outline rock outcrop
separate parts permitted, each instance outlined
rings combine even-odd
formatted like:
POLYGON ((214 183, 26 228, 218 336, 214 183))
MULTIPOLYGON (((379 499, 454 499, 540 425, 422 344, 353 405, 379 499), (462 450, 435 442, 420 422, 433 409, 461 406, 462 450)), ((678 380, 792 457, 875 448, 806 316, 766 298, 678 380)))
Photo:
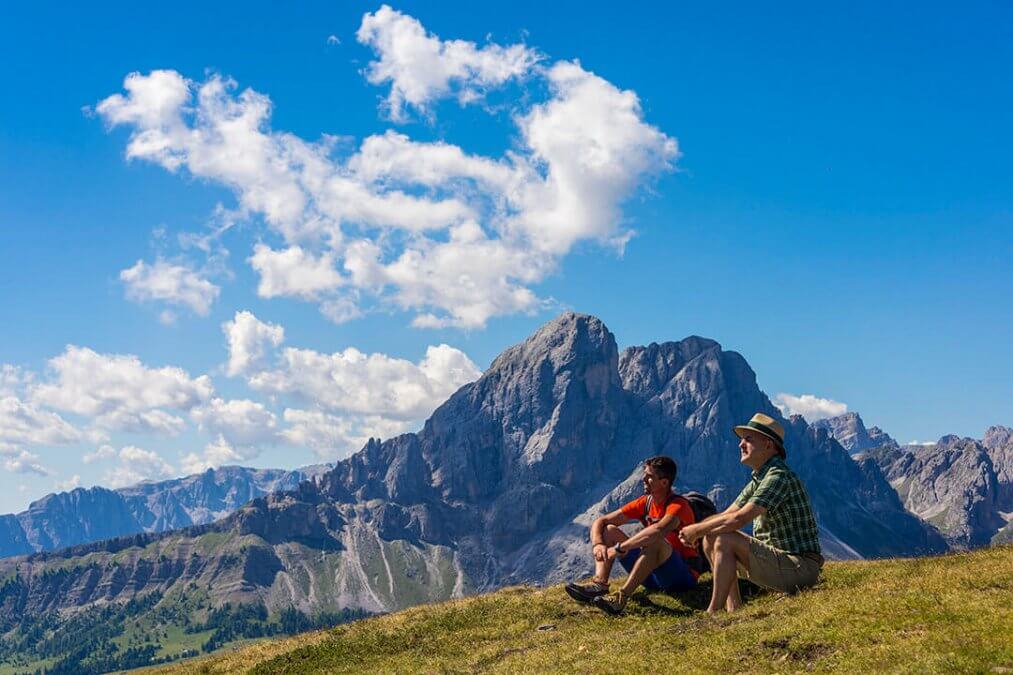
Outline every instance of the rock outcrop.
POLYGON ((899 447, 896 441, 881 429, 875 426, 867 429, 860 415, 856 412, 849 412, 838 416, 820 420, 813 422, 812 427, 826 429, 842 446, 852 454, 886 445, 895 447, 899 447))
POLYGON ((1013 510, 1013 476, 1010 470, 1011 445, 1009 430, 1004 427, 991 427, 984 441, 948 435, 932 445, 896 447, 887 445, 867 452, 867 457, 878 465, 897 492, 908 510, 936 527, 946 538, 951 547, 965 549, 988 545, 1007 524, 1007 518, 1013 510))

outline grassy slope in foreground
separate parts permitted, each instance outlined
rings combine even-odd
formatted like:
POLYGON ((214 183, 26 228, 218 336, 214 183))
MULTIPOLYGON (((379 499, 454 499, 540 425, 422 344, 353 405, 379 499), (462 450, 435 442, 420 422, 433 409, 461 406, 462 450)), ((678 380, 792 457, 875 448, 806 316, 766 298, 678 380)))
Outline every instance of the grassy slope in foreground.
POLYGON ((711 584, 707 583, 686 599, 657 594, 635 596, 624 618, 606 617, 593 608, 576 605, 559 586, 546 589, 510 588, 486 595, 426 606, 286 639, 262 642, 244 649, 187 662, 158 672, 229 673, 252 669, 260 673, 362 671, 590 671, 627 672, 666 669, 689 671, 796 671, 801 669, 861 671, 1005 671, 1013 666, 1013 546, 939 557, 827 564, 824 581, 815 589, 790 597, 766 593, 752 598, 741 612, 712 619, 698 610, 711 584))

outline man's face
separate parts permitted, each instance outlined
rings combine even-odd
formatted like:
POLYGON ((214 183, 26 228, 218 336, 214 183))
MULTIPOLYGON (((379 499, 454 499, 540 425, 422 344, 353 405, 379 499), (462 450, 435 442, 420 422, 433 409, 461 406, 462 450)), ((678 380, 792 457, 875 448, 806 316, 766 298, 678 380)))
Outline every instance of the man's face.
POLYGON ((769 438, 757 432, 747 430, 742 432, 739 443, 740 455, 740 462, 753 468, 761 466, 774 454, 773 443, 769 438))
POLYGON ((650 466, 645 466, 643 480, 645 494, 660 492, 666 490, 670 487, 669 482, 667 478, 661 478, 654 468, 650 466))

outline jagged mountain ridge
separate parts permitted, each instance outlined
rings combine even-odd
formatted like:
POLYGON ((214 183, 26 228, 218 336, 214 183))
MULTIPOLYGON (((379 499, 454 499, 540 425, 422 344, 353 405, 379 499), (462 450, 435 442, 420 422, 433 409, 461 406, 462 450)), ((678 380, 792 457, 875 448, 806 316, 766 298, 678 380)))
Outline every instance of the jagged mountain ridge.
POLYGON ((935 526, 946 538, 951 547, 965 549, 1009 541, 1013 530, 1009 516, 1013 514, 1013 429, 994 425, 987 430, 982 440, 948 435, 931 445, 885 446, 866 451, 866 455, 877 464, 900 496, 909 511, 935 526))
POLYGON ((831 435, 847 450, 852 454, 886 445, 895 447, 899 447, 898 443, 884 431, 876 426, 866 428, 864 422, 859 414, 855 412, 850 412, 837 416, 818 420, 813 422, 811 426, 828 430, 831 435))
POLYGON ((176 479, 143 483, 115 490, 97 486, 50 494, 34 502, 22 513, 0 515, 0 558, 58 549, 143 532, 159 532, 208 523, 226 516, 251 500, 269 493, 294 489, 299 483, 330 469, 330 465, 314 465, 295 470, 257 469, 235 466, 227 466, 176 479))
MULTIPOLYGON (((0 608, 36 612, 131 598, 142 592, 202 587, 217 601, 247 601, 311 611, 347 608, 382 611, 521 581, 544 582, 588 573, 587 523, 637 493, 641 460, 652 454, 670 453, 681 465, 678 488, 709 491, 722 505, 729 502, 747 478, 730 428, 759 410, 784 419, 757 386, 755 375, 741 356, 704 337, 627 349, 620 356, 611 332, 595 317, 568 313, 547 324, 526 341, 505 351, 479 380, 461 388, 434 412, 421 431, 380 442, 375 440, 329 472, 295 490, 257 498, 227 518, 210 525, 163 535, 147 535, 0 562, 0 578, 13 572, 18 584, 0 590, 0 608), (55 568, 79 571, 46 575, 55 568)), ((830 435, 797 417, 785 421, 790 462, 807 481, 825 536, 864 556, 931 553, 945 550, 945 541, 906 511, 874 462, 856 463, 830 435)))

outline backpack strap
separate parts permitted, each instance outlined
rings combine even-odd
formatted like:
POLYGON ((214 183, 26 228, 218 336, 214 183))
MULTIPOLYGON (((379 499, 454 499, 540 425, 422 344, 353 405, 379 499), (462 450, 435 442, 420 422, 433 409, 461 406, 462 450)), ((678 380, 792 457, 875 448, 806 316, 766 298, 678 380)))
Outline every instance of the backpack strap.
MULTIPOLYGON (((642 519, 642 524, 646 527, 651 506, 653 502, 653 495, 648 494, 645 501, 644 512, 642 519)), ((680 496, 670 490, 668 497, 663 504, 662 509, 662 517, 664 517, 664 512, 671 500, 680 496)))

